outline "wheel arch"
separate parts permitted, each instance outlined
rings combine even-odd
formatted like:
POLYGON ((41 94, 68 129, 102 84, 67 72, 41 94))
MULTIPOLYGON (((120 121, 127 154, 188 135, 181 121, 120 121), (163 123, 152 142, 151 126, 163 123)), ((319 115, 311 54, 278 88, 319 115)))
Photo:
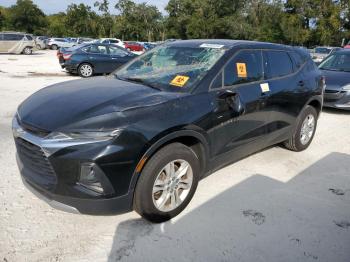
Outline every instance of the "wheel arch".
POLYGON ((162 137, 152 144, 146 151, 139 160, 133 173, 132 179, 130 185, 129 192, 132 192, 136 186, 139 176, 142 171, 143 167, 146 165, 148 160, 159 150, 165 146, 169 144, 177 142, 186 145, 192 149, 199 159, 201 172, 201 177, 204 173, 208 166, 207 165, 209 157, 209 146, 207 140, 204 135, 196 131, 190 130, 181 130, 179 131, 175 131, 162 137))

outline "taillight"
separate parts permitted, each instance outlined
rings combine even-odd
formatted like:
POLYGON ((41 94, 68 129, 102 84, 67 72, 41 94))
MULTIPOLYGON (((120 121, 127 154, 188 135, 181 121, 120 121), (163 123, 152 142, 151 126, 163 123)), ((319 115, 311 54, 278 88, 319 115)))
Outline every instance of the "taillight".
POLYGON ((72 54, 63 54, 63 59, 65 60, 69 60, 71 58, 72 54))

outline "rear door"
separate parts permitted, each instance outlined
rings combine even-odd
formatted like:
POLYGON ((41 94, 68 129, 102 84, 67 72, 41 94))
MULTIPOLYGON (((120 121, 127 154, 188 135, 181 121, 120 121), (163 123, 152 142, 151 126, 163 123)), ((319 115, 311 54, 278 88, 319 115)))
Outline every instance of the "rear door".
POLYGON ((129 53, 128 53, 120 48, 111 45, 108 47, 109 51, 109 58, 110 56, 109 63, 109 69, 108 67, 109 73, 112 72, 118 68, 123 65, 127 62, 131 60, 130 59, 129 53))
POLYGON ((108 73, 110 65, 109 66, 110 57, 107 46, 105 45, 93 44, 95 45, 91 45, 88 51, 88 62, 92 64, 94 68, 95 73, 108 73))
POLYGON ((278 143, 283 141, 289 137, 291 132, 301 105, 305 104, 304 100, 309 96, 305 93, 308 89, 306 87, 300 69, 293 61, 293 59, 288 51, 280 50, 263 50, 264 63, 265 79, 268 85, 269 91, 266 97, 266 107, 269 112, 268 125, 268 130, 269 136, 268 140, 270 144, 278 143))
POLYGON ((216 166, 232 161, 241 157, 247 155, 264 147, 267 132, 266 127, 266 122, 268 118, 266 110, 264 97, 266 93, 261 89, 264 85, 262 52, 259 50, 241 50, 229 61, 223 69, 216 77, 212 84, 210 93, 213 107, 212 127, 209 131, 213 157, 218 163, 213 164, 216 166))

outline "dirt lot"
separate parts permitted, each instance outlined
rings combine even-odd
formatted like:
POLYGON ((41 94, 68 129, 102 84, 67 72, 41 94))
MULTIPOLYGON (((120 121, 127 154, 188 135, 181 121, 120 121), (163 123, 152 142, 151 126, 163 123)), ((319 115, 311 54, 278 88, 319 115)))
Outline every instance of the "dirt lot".
POLYGON ((68 214, 53 209, 26 190, 22 184, 15 161, 15 150, 11 132, 11 119, 19 103, 35 91, 47 85, 76 78, 65 74, 59 67, 55 53, 51 51, 41 51, 32 56, 12 55, 0 55, 0 165, 2 169, 0 183, 0 261, 187 261, 325 261, 350 262, 350 114, 340 111, 328 110, 322 113, 315 139, 309 149, 301 153, 294 153, 279 147, 275 147, 254 155, 221 170, 203 180, 200 184, 193 200, 183 213, 172 221, 158 225, 153 225, 144 221, 134 212, 118 216, 98 217, 68 214))

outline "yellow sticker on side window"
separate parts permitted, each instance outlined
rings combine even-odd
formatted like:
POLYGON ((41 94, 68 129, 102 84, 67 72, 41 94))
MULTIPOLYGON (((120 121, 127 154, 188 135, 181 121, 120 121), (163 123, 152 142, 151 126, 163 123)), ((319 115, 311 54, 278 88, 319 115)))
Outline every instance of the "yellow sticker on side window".
POLYGON ((170 82, 170 84, 175 86, 182 87, 186 84, 190 77, 186 76, 178 75, 170 82))
POLYGON ((243 78, 247 78, 247 73, 246 64, 244 63, 236 63, 237 71, 237 73, 238 77, 243 78))

